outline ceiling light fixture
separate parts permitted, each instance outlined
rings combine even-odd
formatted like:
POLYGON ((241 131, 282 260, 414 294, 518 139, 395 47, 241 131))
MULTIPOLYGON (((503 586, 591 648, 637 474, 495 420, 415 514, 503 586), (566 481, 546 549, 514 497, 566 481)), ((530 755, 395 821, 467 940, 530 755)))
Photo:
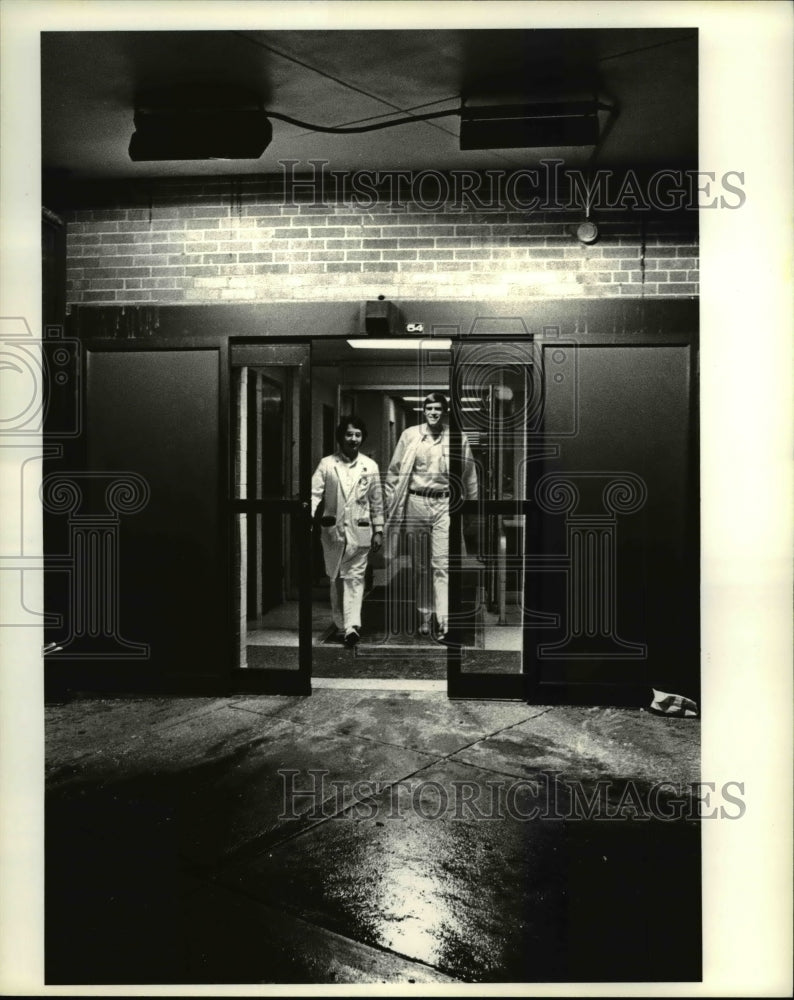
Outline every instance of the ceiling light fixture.
POLYGON ((447 338, 416 339, 370 339, 352 340, 348 339, 347 342, 350 347, 356 349, 384 351, 385 350, 410 350, 414 351, 418 349, 449 350, 451 346, 451 339, 447 338))
POLYGON ((142 95, 136 101, 134 116, 135 131, 129 143, 129 156, 132 161, 239 159, 258 159, 270 143, 272 136, 272 126, 257 97, 239 88, 214 86, 193 86, 171 88, 142 95))
POLYGON ((612 106, 593 100, 576 101, 549 101, 537 103, 488 105, 463 105, 461 111, 460 150, 471 150, 501 148, 533 148, 595 145, 599 141, 600 124, 598 115, 601 110, 612 110, 612 106))

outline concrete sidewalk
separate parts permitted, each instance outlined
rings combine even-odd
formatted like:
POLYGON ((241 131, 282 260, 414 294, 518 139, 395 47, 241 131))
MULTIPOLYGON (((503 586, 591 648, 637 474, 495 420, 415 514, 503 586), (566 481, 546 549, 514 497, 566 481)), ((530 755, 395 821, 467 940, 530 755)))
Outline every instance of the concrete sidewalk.
POLYGON ((687 785, 699 779, 699 724, 626 709, 530 706, 520 702, 452 701, 438 691, 319 688, 309 698, 283 697, 77 699, 47 706, 46 979, 48 984, 241 983, 404 983, 696 980, 700 978, 700 830, 687 785))

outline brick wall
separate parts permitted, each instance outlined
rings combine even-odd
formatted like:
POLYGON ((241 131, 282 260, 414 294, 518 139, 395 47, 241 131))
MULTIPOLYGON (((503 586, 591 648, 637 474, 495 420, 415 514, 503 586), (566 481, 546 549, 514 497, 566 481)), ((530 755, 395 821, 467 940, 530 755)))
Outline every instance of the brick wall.
POLYGON ((67 214, 67 295, 69 304, 188 304, 221 302, 364 300, 384 294, 391 299, 493 299, 691 296, 698 294, 698 257, 696 212, 650 217, 644 212, 599 212, 595 217, 601 232, 599 242, 587 247, 576 241, 574 230, 583 217, 581 211, 534 212, 473 210, 449 204, 432 211, 382 201, 365 210, 345 200, 324 205, 290 204, 278 193, 182 182, 176 190, 137 189, 102 206, 72 208, 67 214))

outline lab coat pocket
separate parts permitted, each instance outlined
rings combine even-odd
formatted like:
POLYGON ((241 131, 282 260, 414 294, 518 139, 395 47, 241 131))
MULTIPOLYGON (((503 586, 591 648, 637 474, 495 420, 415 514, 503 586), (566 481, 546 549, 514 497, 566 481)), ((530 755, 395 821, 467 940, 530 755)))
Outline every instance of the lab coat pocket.
POLYGON ((369 547, 371 544, 373 531, 371 521, 367 518, 358 518, 353 525, 353 532, 357 542, 358 547, 369 547))

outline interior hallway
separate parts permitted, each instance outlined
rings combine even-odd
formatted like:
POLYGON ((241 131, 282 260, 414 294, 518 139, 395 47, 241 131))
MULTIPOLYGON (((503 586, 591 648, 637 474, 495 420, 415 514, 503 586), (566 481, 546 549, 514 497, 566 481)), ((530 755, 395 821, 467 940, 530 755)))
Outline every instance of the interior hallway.
POLYGON ((700 828, 696 819, 581 819, 571 805, 573 783, 591 792, 598 780, 612 780, 606 801, 615 807, 630 785, 642 803, 655 782, 685 783, 699 779, 699 723, 627 709, 530 706, 521 702, 453 701, 433 682, 322 680, 310 698, 279 697, 76 699, 47 707, 46 959, 48 983, 404 983, 691 980, 700 978, 700 828), (534 790, 554 789, 553 815, 530 816, 534 790), (283 798, 289 780, 297 792, 315 789, 317 794, 283 798), (506 789, 508 808, 489 808, 506 789))

